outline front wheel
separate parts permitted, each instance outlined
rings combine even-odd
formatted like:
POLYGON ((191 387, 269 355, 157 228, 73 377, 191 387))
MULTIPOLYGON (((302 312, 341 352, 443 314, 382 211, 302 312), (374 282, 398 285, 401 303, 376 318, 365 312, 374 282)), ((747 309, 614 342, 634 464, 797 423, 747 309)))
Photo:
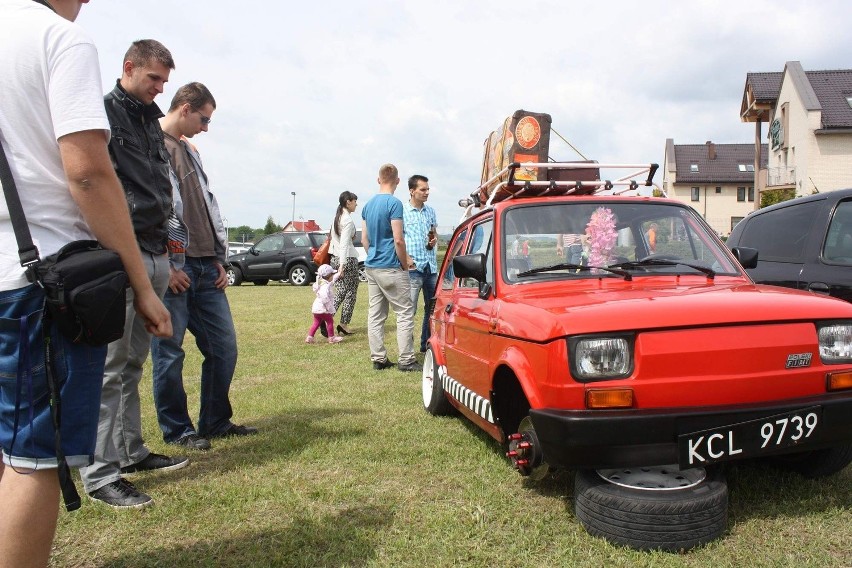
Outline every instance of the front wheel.
POLYGON ((232 266, 227 269, 226 273, 229 286, 236 286, 240 285, 243 281, 243 276, 239 268, 235 266, 232 266))
POLYGON ((724 533, 727 522, 728 496, 727 483, 720 470, 697 468, 681 471, 675 465, 578 471, 575 478, 574 502, 576 516, 590 534, 604 538, 612 543, 642 550, 660 550, 672 552, 687 550, 718 538, 724 533))
POLYGON ((422 380, 422 394, 424 407, 426 411, 433 415, 446 415, 452 413, 453 407, 449 402, 444 391, 442 378, 431 347, 429 347, 426 352, 423 363, 422 380))
POLYGON ((301 264, 298 264, 293 266, 290 270, 288 278, 289 281, 292 285, 301 286, 309 285, 309 272, 306 266, 301 264))

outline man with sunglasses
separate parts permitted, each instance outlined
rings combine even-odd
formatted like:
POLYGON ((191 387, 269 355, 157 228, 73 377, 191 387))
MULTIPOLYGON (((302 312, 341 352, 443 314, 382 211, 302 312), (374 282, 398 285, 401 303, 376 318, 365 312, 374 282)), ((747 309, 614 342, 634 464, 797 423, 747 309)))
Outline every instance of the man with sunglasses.
MULTIPOLYGON (((122 73, 113 90, 104 97, 106 113, 111 129, 111 137, 108 147, 111 160, 125 193, 136 238, 149 278, 157 295, 162 299, 169 281, 169 262, 167 253, 168 221, 172 208, 172 186, 169 161, 158 119, 164 115, 153 100, 161 93, 175 65, 169 50, 156 40, 146 39, 133 42, 123 59, 122 73)), ((133 305, 133 294, 128 292, 124 336, 109 345, 105 366, 94 464, 80 470, 84 486, 91 498, 115 508, 143 508, 153 503, 151 497, 139 490, 122 476, 152 470, 168 471, 185 467, 190 461, 185 457, 172 457, 151 452, 145 445, 142 434, 139 388, 143 365, 149 353, 151 336, 133 305)))
POLYGON ((164 301, 172 316, 174 335, 166 338, 154 338, 152 349, 154 399, 159 423, 165 442, 203 451, 210 448, 209 438, 256 434, 255 428, 235 424, 230 421, 233 414, 229 398, 229 391, 237 360, 236 334, 225 290, 228 284, 225 268, 227 264, 227 236, 216 199, 209 189, 207 177, 203 170, 200 155, 188 139, 207 131, 217 104, 210 92, 202 83, 192 82, 179 88, 165 117, 161 119, 166 148, 178 181, 181 215, 188 237, 186 244, 169 240, 172 257, 169 286, 164 301), (184 359, 183 340, 187 329, 191 332, 202 355, 200 411, 197 431, 189 415, 182 374, 184 359))

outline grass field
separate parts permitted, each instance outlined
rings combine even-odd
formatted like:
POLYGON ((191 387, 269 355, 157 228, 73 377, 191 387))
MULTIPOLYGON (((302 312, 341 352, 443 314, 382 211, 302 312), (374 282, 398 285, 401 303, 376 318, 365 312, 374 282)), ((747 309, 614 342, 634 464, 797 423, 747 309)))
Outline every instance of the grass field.
MULTIPOLYGON (((526 482, 511 469, 498 444, 460 417, 433 418, 422 409, 419 374, 371 370, 365 331, 366 285, 362 283, 353 327, 358 333, 337 345, 303 343, 310 320, 311 289, 272 284, 264 287, 246 285, 228 290, 238 331, 240 357, 231 392, 236 422, 259 427, 261 434, 245 439, 216 440, 211 452, 189 452, 193 464, 177 472, 143 474, 131 479, 157 503, 143 511, 116 511, 84 498, 82 510, 61 514, 51 565, 59 567, 322 567, 355 566, 423 567, 612 566, 651 567, 852 566, 852 467, 827 480, 811 481, 758 464, 738 465, 727 470, 731 494, 728 529, 724 538, 685 554, 645 553, 614 547, 585 533, 572 512, 573 472, 561 471, 539 483, 526 482)), ((141 386, 146 440, 154 452, 177 453, 176 447, 164 445, 154 416, 149 365, 141 386)), ((196 415, 200 359, 193 345, 188 345, 185 375, 192 413, 196 415)), ((395 342, 390 327, 387 347, 396 361, 395 342)))

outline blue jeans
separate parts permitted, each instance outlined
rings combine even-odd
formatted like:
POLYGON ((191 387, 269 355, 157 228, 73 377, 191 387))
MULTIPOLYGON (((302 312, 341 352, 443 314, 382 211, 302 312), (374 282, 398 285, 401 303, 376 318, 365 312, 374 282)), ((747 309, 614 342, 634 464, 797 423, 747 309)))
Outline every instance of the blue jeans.
POLYGON ((434 298, 437 280, 437 274, 430 272, 428 265, 424 271, 416 270, 410 270, 409 274, 411 289, 411 297, 416 315, 419 294, 422 288, 424 299, 424 315, 421 328, 420 349, 421 352, 425 351, 430 334, 429 320, 431 315, 429 311, 430 302, 434 298))
POLYGON ((191 280, 189 289, 177 295, 168 289, 163 300, 171 315, 174 335, 169 339, 154 338, 152 342, 153 378, 153 395, 159 423, 165 442, 174 442, 187 435, 196 433, 203 437, 220 434, 230 426, 233 413, 229 397, 229 391, 237 360, 236 334, 228 301, 224 290, 216 288, 215 283, 218 276, 218 262, 213 258, 201 258, 187 257, 184 270, 191 280), (191 332, 202 355, 200 409, 197 432, 189 416, 182 374, 185 355, 182 345, 187 328, 191 332))
MULTIPOLYGON (((2 445, 4 462, 17 468, 32 469, 56 468, 55 433, 49 407, 49 392, 45 370, 43 328, 41 316, 45 297, 42 289, 35 284, 23 288, 0 292, 0 441, 2 445), (17 437, 13 430, 16 413, 18 420, 17 437), (16 443, 10 447, 14 435, 16 443)), ((51 335, 54 363, 54 377, 60 392, 61 410, 61 443, 69 467, 80 467, 88 464, 94 454, 106 348, 72 343, 53 327, 51 335)))

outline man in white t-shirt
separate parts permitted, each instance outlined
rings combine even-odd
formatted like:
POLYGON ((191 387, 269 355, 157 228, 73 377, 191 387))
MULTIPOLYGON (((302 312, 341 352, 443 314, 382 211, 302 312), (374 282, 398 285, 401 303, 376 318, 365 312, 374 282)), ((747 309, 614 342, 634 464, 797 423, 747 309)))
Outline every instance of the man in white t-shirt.
MULTIPOLYGON (((2 0, 0 8, 0 137, 34 242, 43 258, 73 240, 97 238, 106 247, 117 251, 126 267, 136 299, 136 309, 144 316, 148 330, 159 336, 171 336, 172 330, 168 312, 152 288, 143 265, 130 221, 126 200, 107 153, 109 127, 103 103, 97 51, 89 36, 73 23, 86 0, 2 0)), ((37 285, 28 283, 16 253, 18 249, 5 200, 0 203, 0 438, 4 464, 0 478, 0 566, 47 566, 58 515, 59 489, 55 441, 44 373, 44 343, 40 315, 45 295, 37 285), (31 365, 18 368, 28 358, 31 365), (16 391, 24 393, 16 403, 16 391)), ((61 443, 67 462, 72 468, 89 464, 93 454, 106 347, 92 347, 70 343, 54 328, 49 331, 55 352, 63 355, 54 367, 62 404, 61 443)))

